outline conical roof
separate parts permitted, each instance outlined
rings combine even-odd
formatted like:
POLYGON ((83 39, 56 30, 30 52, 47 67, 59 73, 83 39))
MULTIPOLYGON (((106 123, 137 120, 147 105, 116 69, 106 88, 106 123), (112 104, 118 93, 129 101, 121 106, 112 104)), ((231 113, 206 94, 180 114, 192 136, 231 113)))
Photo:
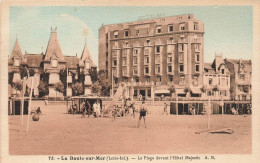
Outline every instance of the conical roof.
POLYGON ((81 60, 84 62, 88 62, 91 63, 91 67, 96 67, 96 65, 94 63, 88 48, 86 43, 85 43, 83 51, 81 56, 81 60))
POLYGON ((58 60, 59 61, 65 61, 64 57, 63 56, 61 48, 59 42, 57 34, 57 28, 53 29, 51 27, 51 33, 49 42, 47 48, 45 56, 45 59, 43 60, 47 61, 51 60, 53 58, 58 60))
POLYGON ((20 44, 17 38, 16 39, 11 55, 11 58, 16 57, 22 58, 23 60, 23 54, 21 49, 20 44))

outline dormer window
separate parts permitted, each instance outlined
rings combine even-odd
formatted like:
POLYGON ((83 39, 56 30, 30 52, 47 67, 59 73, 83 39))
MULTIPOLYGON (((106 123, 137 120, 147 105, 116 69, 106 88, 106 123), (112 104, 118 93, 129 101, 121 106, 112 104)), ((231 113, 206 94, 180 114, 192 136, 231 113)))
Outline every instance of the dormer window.
POLYGON ((127 37, 129 36, 129 30, 125 30, 124 32, 124 36, 127 37))
POLYGON ((15 58, 14 61, 14 66, 20 66, 20 62, 19 58, 15 58))
POLYGON ((56 68, 58 64, 57 60, 56 59, 52 59, 54 60, 51 60, 51 64, 53 68, 54 66, 56 68))
POLYGON ((172 25, 168 25, 168 32, 173 32, 173 25, 171 24, 172 25))
POLYGON ((118 38, 118 31, 114 31, 114 38, 118 38))
POLYGON ((225 69, 222 69, 222 74, 225 74, 225 69))
POLYGON ((161 33, 161 26, 157 26, 159 27, 156 27, 156 31, 157 35, 159 33, 161 33))
POLYGON ((180 31, 181 31, 185 30, 185 24, 180 24, 180 31))

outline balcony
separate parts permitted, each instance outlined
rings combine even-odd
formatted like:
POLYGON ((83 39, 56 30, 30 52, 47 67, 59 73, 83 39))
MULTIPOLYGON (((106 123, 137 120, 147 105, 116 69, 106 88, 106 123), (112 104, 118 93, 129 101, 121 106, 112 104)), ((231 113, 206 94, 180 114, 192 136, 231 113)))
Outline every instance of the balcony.
POLYGON ((175 44, 174 40, 167 40, 167 44, 175 44))
POLYGON ((184 39, 180 39, 179 38, 178 43, 187 43, 187 40, 183 38, 184 39))
POLYGON ((163 43, 161 39, 155 41, 155 45, 163 45, 163 43))
POLYGON ((152 43, 150 41, 149 43, 145 42, 144 45, 145 46, 152 46, 152 43))

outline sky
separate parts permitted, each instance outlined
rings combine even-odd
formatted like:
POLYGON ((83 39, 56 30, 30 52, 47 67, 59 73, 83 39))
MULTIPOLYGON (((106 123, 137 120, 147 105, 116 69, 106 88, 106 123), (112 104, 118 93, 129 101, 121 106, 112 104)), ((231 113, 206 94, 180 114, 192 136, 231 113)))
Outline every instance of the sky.
POLYGON ((203 22, 205 31, 204 38, 204 62, 210 62, 214 61, 215 53, 222 54, 223 58, 240 59, 252 59, 253 53, 253 10, 252 6, 191 6, 187 7, 177 6, 154 7, 148 6, 135 7, 131 6, 79 6, 62 6, 58 7, 50 6, 37 7, 33 6, 29 7, 17 7, 10 7, 9 36, 9 50, 12 51, 16 37, 19 41, 23 52, 27 51, 27 53, 34 54, 39 54, 46 51, 50 35, 50 31, 51 27, 57 27, 58 38, 62 49, 63 55, 68 56, 81 56, 85 42, 86 41, 94 62, 98 65, 98 30, 102 25, 119 23, 137 21, 140 16, 155 15, 162 14, 166 16, 172 16, 184 14, 194 14, 195 18, 203 22), (86 31, 88 31, 86 36, 86 31))

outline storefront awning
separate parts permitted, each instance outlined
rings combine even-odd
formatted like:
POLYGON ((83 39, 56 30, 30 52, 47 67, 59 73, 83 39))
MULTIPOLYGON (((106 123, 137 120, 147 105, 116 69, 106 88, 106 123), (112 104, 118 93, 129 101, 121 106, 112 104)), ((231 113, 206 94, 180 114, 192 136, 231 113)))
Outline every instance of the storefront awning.
POLYGON ((166 89, 162 89, 158 90, 154 90, 156 91, 153 93, 158 94, 170 94, 170 91, 166 89))
POLYGON ((195 94, 200 94, 201 92, 200 88, 191 88, 192 93, 195 94))

